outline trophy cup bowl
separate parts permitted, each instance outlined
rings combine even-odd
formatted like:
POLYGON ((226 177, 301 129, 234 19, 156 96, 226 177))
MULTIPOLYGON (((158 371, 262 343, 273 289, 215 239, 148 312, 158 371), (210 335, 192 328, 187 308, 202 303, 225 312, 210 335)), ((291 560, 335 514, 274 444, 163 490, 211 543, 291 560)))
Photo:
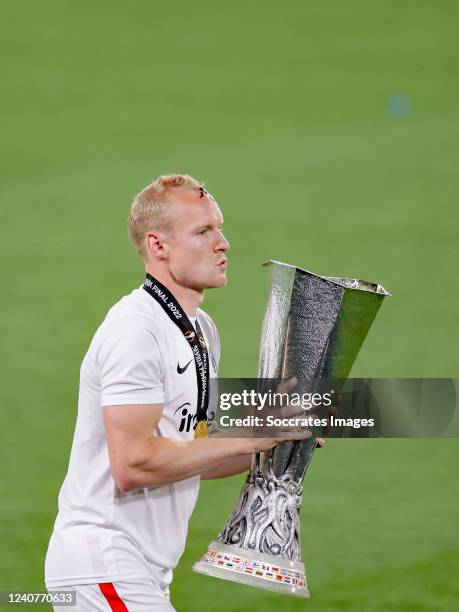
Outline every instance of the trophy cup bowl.
MULTIPOLYGON (((263 323, 258 374, 259 380, 296 378, 301 381, 302 390, 315 391, 323 380, 338 379, 344 383, 385 296, 390 295, 381 285, 355 279, 320 276, 288 264, 271 261, 265 264, 270 270, 270 288, 267 307, 263 323)), ((299 513, 302 500, 303 480, 314 451, 319 430, 313 428, 311 437, 305 440, 282 442, 269 451, 253 454, 251 469, 246 478, 237 504, 216 541, 211 542, 205 555, 193 567, 194 571, 299 597, 309 597, 304 564, 301 552, 299 513)))

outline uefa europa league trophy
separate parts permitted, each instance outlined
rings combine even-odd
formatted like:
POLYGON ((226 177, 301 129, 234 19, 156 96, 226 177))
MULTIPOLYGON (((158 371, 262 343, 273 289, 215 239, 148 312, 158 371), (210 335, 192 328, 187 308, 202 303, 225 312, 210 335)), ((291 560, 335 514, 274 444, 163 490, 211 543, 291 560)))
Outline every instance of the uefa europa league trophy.
MULTIPOLYGON (((385 296, 390 294, 380 285, 353 279, 319 276, 287 264, 271 261, 266 264, 271 272, 269 298, 263 324, 259 365, 259 379, 288 379, 295 377, 301 382, 302 390, 314 391, 322 379, 346 379, 370 327, 385 296)), ((315 430, 307 440, 283 442, 267 452, 255 454, 238 502, 217 540, 211 543, 202 559, 192 567, 195 571, 300 597, 309 597, 301 552, 299 514, 305 473, 314 451, 319 430, 315 430)))

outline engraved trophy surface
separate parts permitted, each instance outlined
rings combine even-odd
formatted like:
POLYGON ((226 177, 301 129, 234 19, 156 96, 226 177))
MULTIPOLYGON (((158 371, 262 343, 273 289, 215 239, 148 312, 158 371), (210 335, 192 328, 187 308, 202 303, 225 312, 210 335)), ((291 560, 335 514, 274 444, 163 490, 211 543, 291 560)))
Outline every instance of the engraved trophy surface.
MULTIPOLYGON (((381 285, 354 279, 320 276, 287 264, 271 261, 266 264, 270 272, 270 290, 262 331, 258 376, 261 382, 265 379, 290 379, 295 376, 302 386, 301 392, 315 391, 323 379, 346 379, 371 325, 385 296, 390 295, 381 285)), ((313 428, 311 437, 305 440, 281 443, 269 451, 253 455, 252 466, 244 484, 237 504, 217 540, 211 543, 202 559, 193 566, 194 571, 300 597, 309 597, 304 566, 301 555, 299 514, 302 498, 304 476, 314 451, 319 430, 313 428)))

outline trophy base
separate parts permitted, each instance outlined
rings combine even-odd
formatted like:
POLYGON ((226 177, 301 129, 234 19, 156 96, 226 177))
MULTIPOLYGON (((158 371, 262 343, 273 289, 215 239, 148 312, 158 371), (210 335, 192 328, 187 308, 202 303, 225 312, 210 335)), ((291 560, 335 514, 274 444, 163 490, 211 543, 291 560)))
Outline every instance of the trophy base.
POLYGON ((193 571, 228 580, 274 591, 288 595, 304 598, 309 597, 304 566, 303 562, 296 562, 270 555, 261 554, 250 550, 214 541, 209 546, 207 551, 200 561, 193 565, 193 571))

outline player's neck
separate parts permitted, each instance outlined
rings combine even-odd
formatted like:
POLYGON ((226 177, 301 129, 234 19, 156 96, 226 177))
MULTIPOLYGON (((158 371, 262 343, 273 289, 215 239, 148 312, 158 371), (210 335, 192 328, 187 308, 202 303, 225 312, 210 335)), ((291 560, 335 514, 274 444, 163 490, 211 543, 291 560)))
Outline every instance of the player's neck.
POLYGON ((167 288, 171 292, 185 312, 188 317, 195 318, 197 315, 197 310, 204 298, 204 290, 197 290, 181 285, 175 281, 173 277, 168 272, 167 274, 159 270, 153 270, 150 266, 146 265, 145 270, 167 288))

